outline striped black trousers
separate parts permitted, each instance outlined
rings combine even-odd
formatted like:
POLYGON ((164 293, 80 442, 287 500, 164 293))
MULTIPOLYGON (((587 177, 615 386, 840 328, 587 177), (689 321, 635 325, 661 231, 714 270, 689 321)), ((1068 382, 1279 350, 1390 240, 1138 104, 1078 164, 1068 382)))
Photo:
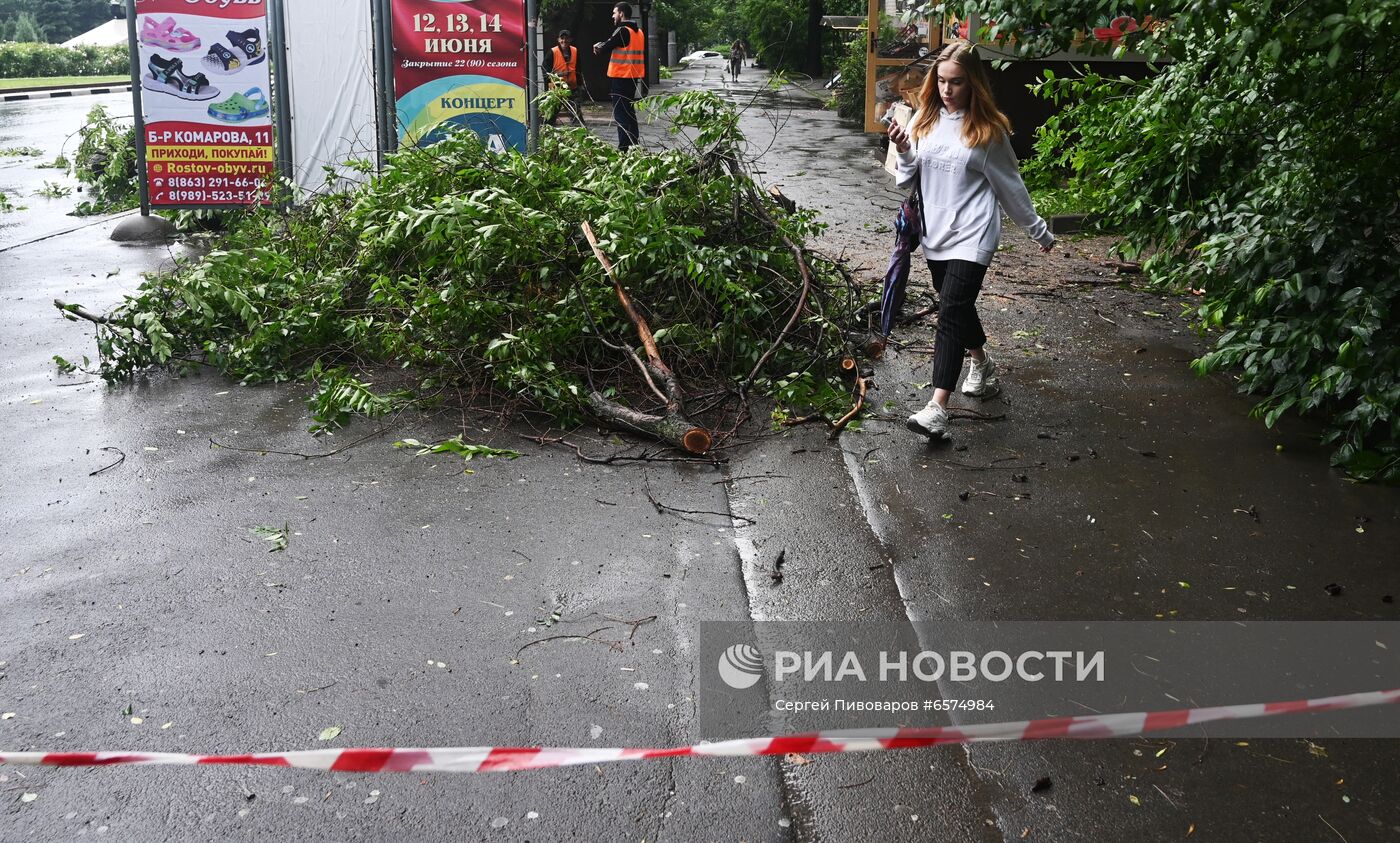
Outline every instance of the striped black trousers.
POLYGON ((939 310, 936 333, 932 380, 932 386, 936 389, 953 390, 956 385, 965 353, 969 349, 982 349, 987 339, 975 306, 988 267, 974 262, 956 259, 943 261, 928 260, 934 288, 938 292, 939 310))

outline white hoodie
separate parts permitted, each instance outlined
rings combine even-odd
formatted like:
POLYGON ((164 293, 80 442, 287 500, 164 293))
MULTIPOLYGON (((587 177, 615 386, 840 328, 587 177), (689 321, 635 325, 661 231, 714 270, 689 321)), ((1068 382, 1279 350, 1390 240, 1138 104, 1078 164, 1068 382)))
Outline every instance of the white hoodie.
POLYGON ((944 108, 932 131, 912 144, 908 152, 897 154, 896 180, 899 187, 908 189, 920 175, 924 229, 921 243, 926 260, 965 260, 988 266, 998 246, 1001 232, 1001 209, 1034 240, 1044 247, 1056 242, 1045 221, 1036 212, 1019 173, 1018 162, 1005 134, 980 148, 968 148, 962 137, 964 112, 950 113, 944 108))

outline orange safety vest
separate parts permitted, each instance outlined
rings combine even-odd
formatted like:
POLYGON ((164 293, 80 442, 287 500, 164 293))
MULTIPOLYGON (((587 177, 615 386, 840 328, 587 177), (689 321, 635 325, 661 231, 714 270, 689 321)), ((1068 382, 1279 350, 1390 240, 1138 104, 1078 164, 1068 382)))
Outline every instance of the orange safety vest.
POLYGON ((628 44, 613 49, 608 66, 607 75, 612 78, 626 78, 639 79, 645 77, 645 36, 641 31, 625 27, 628 34, 628 44))
POLYGON ((571 55, 566 60, 559 46, 552 47, 554 72, 562 76, 567 86, 572 89, 577 87, 578 47, 570 46, 571 55))

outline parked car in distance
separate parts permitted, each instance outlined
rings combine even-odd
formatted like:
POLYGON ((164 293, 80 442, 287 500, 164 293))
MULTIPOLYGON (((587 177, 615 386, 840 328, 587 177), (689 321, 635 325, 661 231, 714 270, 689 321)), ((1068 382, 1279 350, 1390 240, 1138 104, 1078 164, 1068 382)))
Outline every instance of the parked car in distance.
POLYGON ((721 59, 725 57, 719 52, 708 50, 701 50, 689 54, 683 57, 679 60, 682 64, 711 59, 721 59))

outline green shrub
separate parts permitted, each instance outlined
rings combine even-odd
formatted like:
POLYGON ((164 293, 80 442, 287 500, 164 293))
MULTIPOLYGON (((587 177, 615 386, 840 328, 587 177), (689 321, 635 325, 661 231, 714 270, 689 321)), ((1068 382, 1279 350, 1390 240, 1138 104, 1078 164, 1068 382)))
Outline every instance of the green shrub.
MULTIPOLYGON (((1216 333, 1214 349, 1193 364, 1198 373, 1232 372, 1242 390, 1259 398, 1253 412, 1271 427, 1287 412, 1319 419, 1337 463, 1359 478, 1400 478, 1400 217, 1400 49, 1400 0, 1312 0, 1303 7, 1275 0, 1181 0, 1134 4, 1168 23, 1130 34, 1123 45, 1172 60, 1145 82, 1091 74, 1043 82, 1040 92, 1066 107, 1040 137, 1041 168, 1069 175, 1069 187, 1112 227, 1125 233, 1128 252, 1152 252, 1143 269, 1155 283, 1170 289, 1205 288, 1197 314, 1202 328, 1216 333)), ((1016 48, 1033 53, 1064 46, 1063 34, 1106 24, 1110 11, 1131 5, 1093 0, 987 0, 978 9, 1006 32, 1019 32, 1016 48)))
POLYGON ((862 29, 857 36, 851 39, 844 45, 845 51, 836 67, 840 77, 834 99, 837 112, 842 118, 863 120, 865 105, 867 62, 867 31, 862 29))
MULTIPOLYGON (((738 18, 745 24, 747 41, 752 57, 760 61, 764 67, 777 71, 804 72, 808 70, 809 47, 808 28, 811 6, 808 0, 739 0, 735 5, 738 18)), ((829 74, 845 55, 845 43, 838 33, 827 27, 822 27, 818 48, 822 54, 823 71, 829 74)), ((867 8, 863 0, 824 0, 823 13, 831 15, 865 15, 867 8)), ((714 47, 726 55, 728 48, 714 47)))
POLYGON ((80 142, 73 164, 74 175, 86 186, 89 199, 78 206, 75 215, 103 214, 136 207, 139 202, 139 179, 134 126, 116 123, 102 105, 96 105, 89 112, 85 125, 79 129, 80 142))
POLYGON ((58 45, 35 43, 0 43, 0 78, 16 78, 74 76, 108 76, 129 73, 129 53, 126 46, 106 47, 83 46, 70 48, 58 45))

